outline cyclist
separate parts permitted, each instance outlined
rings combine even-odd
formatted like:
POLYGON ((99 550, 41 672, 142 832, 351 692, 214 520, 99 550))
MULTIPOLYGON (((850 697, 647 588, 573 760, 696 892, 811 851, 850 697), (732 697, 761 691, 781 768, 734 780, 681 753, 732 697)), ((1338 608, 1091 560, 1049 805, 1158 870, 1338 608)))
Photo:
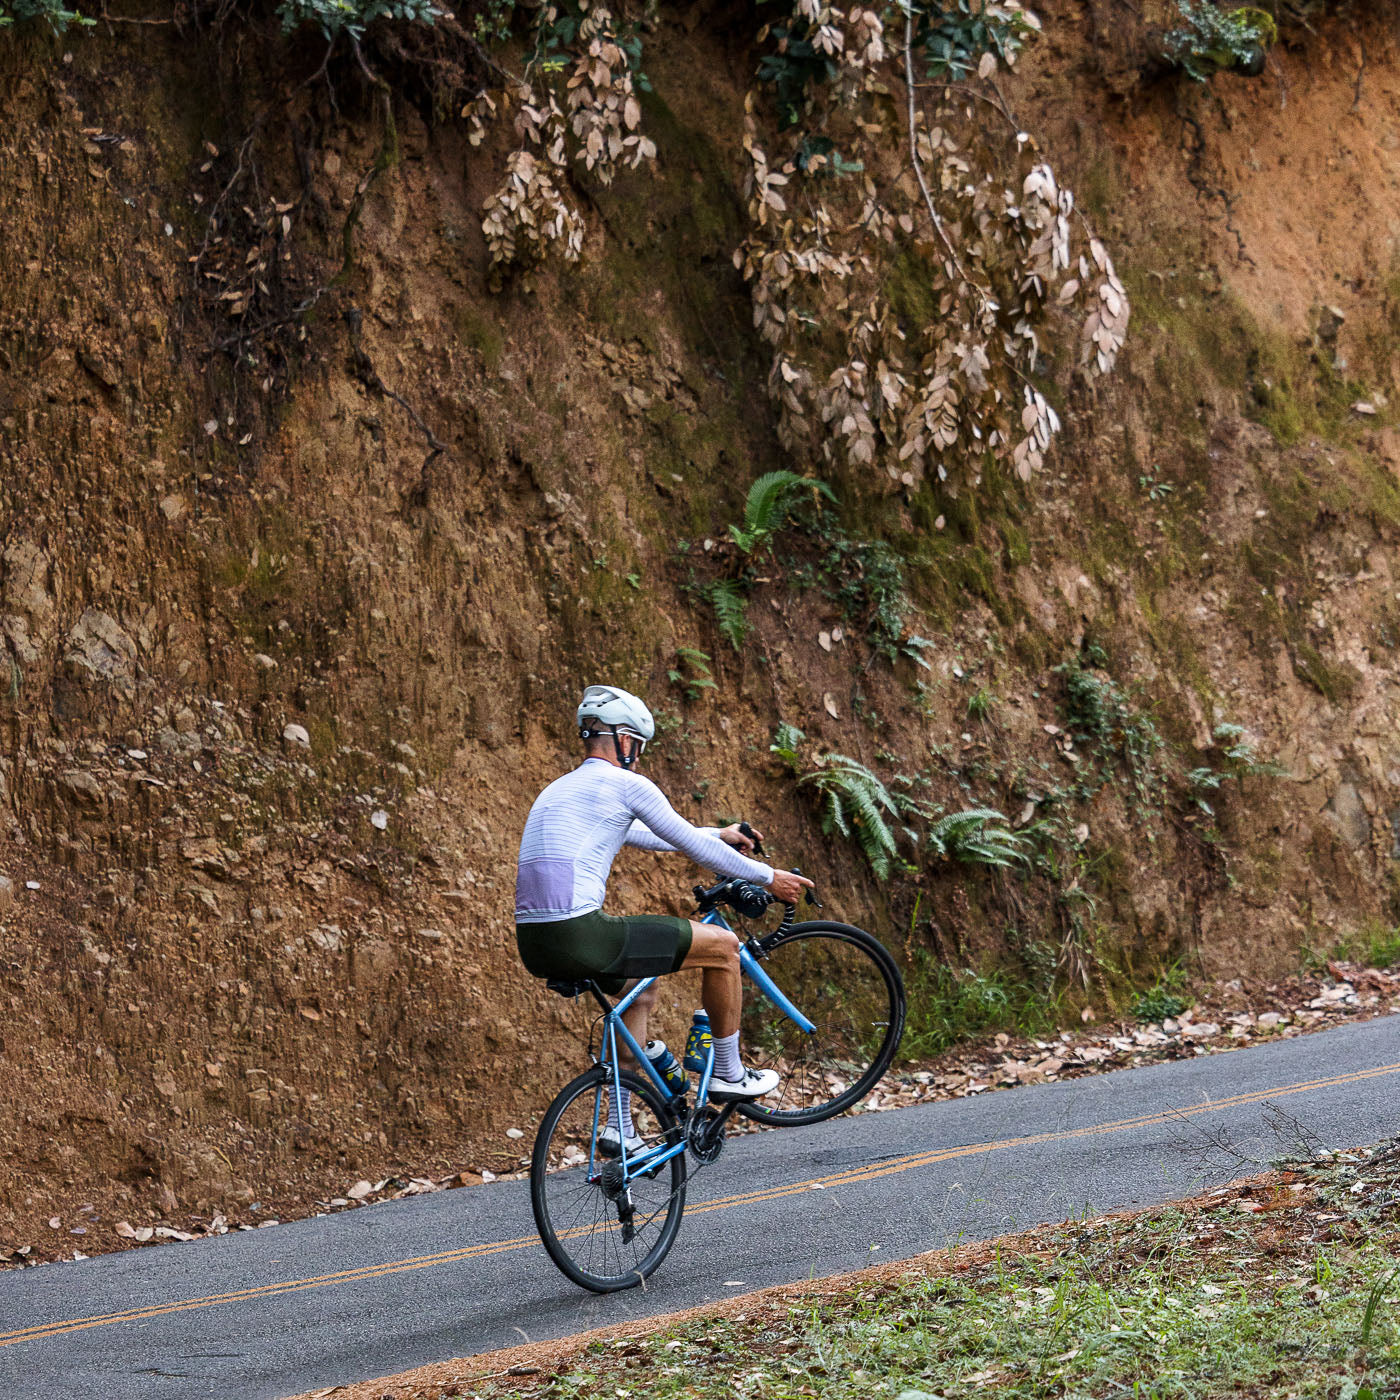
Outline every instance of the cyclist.
MULTIPOLYGON (((698 829, 676 813, 657 785, 634 770, 655 730, 652 714, 639 698, 615 686, 593 685, 587 688, 575 716, 586 754, 580 766, 551 783, 533 803, 521 838, 516 889, 517 944, 526 969, 540 978, 594 980, 609 996, 621 993, 633 980, 693 968, 702 969, 702 1002, 710 1018, 715 1050, 711 1100, 754 1099, 772 1091, 780 1080, 774 1070, 756 1071, 743 1066, 738 1049, 741 1000, 739 941, 732 931, 672 916, 650 915, 619 917, 602 913, 606 883, 614 858, 624 844, 662 852, 679 851, 709 869, 768 887, 777 899, 794 904, 810 880, 748 858, 754 843, 735 826, 698 829)), ((621 1104, 610 1094, 609 1120, 599 1139, 600 1150, 616 1155, 624 1136, 629 1153, 643 1147, 631 1120, 630 1095, 624 1090, 621 1104)), ((631 1006, 623 1019, 639 1043, 646 1042, 648 1017, 655 1000, 654 986, 631 1006)))

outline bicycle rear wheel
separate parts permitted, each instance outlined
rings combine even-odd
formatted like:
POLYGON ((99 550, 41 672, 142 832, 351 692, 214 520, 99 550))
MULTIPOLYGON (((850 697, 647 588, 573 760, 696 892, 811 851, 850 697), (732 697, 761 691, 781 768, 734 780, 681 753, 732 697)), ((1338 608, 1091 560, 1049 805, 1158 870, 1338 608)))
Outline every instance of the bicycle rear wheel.
POLYGON ((773 1068, 781 1077, 780 1086, 763 1100, 738 1103, 739 1113, 764 1124, 795 1125, 819 1122, 839 1114, 864 1098, 888 1069, 905 1028, 906 1001, 902 978, 892 958, 878 941, 860 928, 832 922, 813 920, 760 941, 768 953, 763 970, 816 1027, 806 1034, 761 996, 747 998, 741 1025, 741 1044, 745 1062, 757 1068, 773 1068))
MULTIPOLYGON (((596 1137, 606 1123, 611 1074, 597 1065, 567 1085, 547 1111, 536 1138, 530 1174, 532 1208, 542 1242, 558 1268, 577 1285, 602 1294, 638 1285, 658 1267, 674 1241, 684 1209, 686 1170, 685 1152, 680 1152, 650 1177, 636 1176, 623 1182, 620 1162, 598 1155, 596 1137)), ((631 1090, 634 1125, 648 1147, 681 1143, 683 1133, 672 1111, 649 1082, 626 1071, 620 1076, 624 1088, 631 1090)))

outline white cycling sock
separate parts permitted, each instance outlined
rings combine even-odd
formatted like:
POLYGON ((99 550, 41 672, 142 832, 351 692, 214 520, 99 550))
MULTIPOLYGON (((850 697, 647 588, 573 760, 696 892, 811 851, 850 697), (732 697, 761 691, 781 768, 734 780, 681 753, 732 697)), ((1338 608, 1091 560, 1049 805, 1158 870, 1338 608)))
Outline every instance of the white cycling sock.
POLYGON ((722 1037, 715 1036, 713 1041, 715 1053, 713 1076, 734 1084, 742 1077, 743 1069, 738 1051, 739 1033, 736 1032, 730 1036, 722 1037))
POLYGON ((620 1091, 614 1086, 610 1085, 607 1094, 608 1104, 607 1127, 614 1130, 618 1129, 620 1124, 625 1124, 625 1132, 622 1136, 635 1135, 631 1106, 632 1091, 622 1087, 620 1091))

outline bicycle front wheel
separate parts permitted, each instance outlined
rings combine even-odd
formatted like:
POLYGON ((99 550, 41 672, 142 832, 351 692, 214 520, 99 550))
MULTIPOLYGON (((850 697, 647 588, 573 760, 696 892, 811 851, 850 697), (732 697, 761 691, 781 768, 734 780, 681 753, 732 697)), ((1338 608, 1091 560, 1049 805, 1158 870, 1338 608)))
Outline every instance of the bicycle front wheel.
POLYGON ((738 1112, 763 1124, 795 1125, 819 1122, 839 1114, 865 1097, 888 1069, 904 1032, 906 1001, 902 978, 891 956, 875 938, 859 928, 834 922, 812 921, 759 941, 768 953, 762 968, 816 1027, 806 1034, 762 997, 747 997, 741 1025, 741 1048, 746 1062, 757 1068, 772 1068, 782 1077, 779 1087, 762 1100, 738 1103, 738 1112))
MULTIPOLYGON (((530 1174, 532 1208, 542 1242, 558 1268, 577 1285, 602 1294, 638 1285, 658 1267, 674 1241, 684 1209, 686 1170, 685 1152, 679 1152, 650 1176, 625 1174, 620 1161, 600 1156, 597 1139, 607 1120, 612 1074, 597 1065, 566 1086, 548 1110, 536 1138, 530 1174)), ((634 1126, 648 1148, 682 1143, 682 1131, 674 1115, 650 1082, 624 1071, 620 1082, 630 1091, 634 1126)))

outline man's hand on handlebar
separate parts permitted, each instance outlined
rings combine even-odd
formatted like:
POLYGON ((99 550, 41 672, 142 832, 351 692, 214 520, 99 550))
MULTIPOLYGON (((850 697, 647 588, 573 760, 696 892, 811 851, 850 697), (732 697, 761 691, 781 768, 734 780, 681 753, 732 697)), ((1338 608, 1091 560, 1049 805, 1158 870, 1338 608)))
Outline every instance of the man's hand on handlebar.
POLYGON ((750 855, 760 846, 763 839, 763 833, 748 826, 748 822, 739 822, 719 829, 718 834, 720 839, 750 855))
POLYGON ((773 878, 768 888, 775 898, 784 904, 797 905, 804 889, 812 889, 815 883, 806 877, 790 871, 775 870, 773 878))

